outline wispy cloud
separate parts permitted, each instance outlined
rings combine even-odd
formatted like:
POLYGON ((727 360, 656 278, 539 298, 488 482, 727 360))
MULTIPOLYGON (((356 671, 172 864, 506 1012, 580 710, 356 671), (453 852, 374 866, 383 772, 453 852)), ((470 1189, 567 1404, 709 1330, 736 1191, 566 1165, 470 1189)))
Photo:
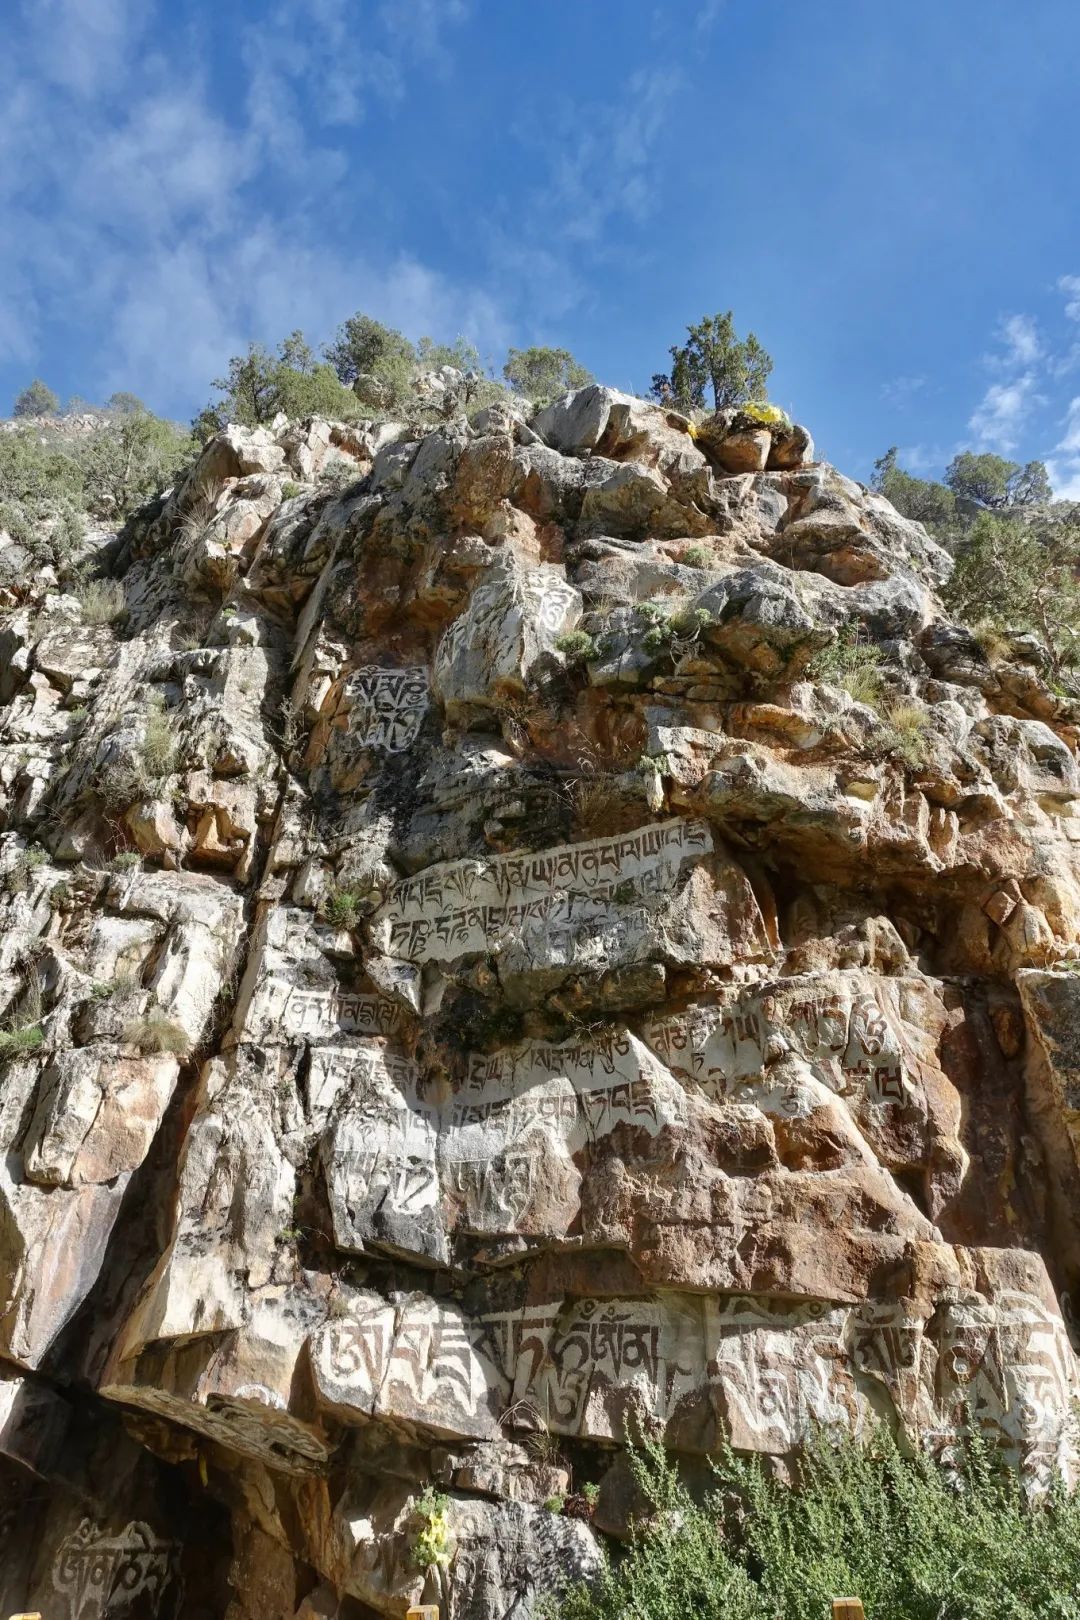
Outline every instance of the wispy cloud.
POLYGON ((0 65, 0 193, 5 225, 0 251, 0 358, 32 365, 39 340, 49 328, 98 336, 91 387, 134 386, 162 409, 185 411, 206 392, 209 381, 252 337, 272 341, 299 324, 319 335, 360 306, 410 331, 470 332, 481 344, 505 341, 506 321, 491 297, 439 273, 410 255, 348 252, 327 224, 348 171, 334 132, 401 101, 407 77, 421 74, 421 59, 444 71, 451 28, 467 14, 464 0, 402 4, 354 5, 348 0, 309 0, 302 17, 285 3, 247 28, 237 45, 247 97, 226 101, 198 71, 179 76, 164 47, 169 17, 161 0, 28 0, 0 65))
POLYGON ((1061 425, 1063 434, 1055 447, 1053 454, 1047 461, 1047 469, 1054 492, 1059 499, 1080 500, 1080 395, 1071 399, 1061 425))
POLYGON ((968 426, 975 439, 977 447, 1005 454, 1017 448, 1024 428, 1032 411, 1043 400, 1036 390, 1036 377, 1032 371, 1006 382, 990 386, 970 417, 968 426))
POLYGON ((1060 277, 1057 284, 1058 288, 1065 296, 1064 314, 1071 320, 1080 321, 1080 276, 1074 275, 1065 275, 1060 277))
POLYGON ((911 376, 900 376, 882 384, 880 392, 883 399, 892 406, 903 409, 907 407, 916 396, 927 388, 929 380, 925 375, 915 375, 911 376))
POLYGON ((1011 370, 1018 367, 1029 367, 1043 356, 1043 346, 1035 320, 1030 315, 1019 313, 1004 318, 1000 321, 996 335, 1002 346, 1002 352, 987 357, 987 363, 994 369, 1011 370))
POLYGON ((974 409, 967 424, 976 449, 989 450, 1004 455, 1016 449, 1034 411, 1046 402, 1038 387, 1039 370, 1045 357, 1045 347, 1034 317, 1023 312, 1000 318, 994 333, 996 347, 982 357, 984 365, 1004 379, 990 385, 974 409))
POLYGON ((949 458, 951 453, 937 444, 917 443, 913 445, 899 447, 897 460, 903 468, 917 475, 931 472, 940 468, 949 458))
POLYGON ((594 242, 603 237, 614 217, 622 215, 638 223, 648 215, 661 178, 653 162, 654 145, 663 130, 681 81, 678 71, 661 63, 631 74, 617 99, 591 107, 588 119, 582 119, 578 107, 565 106, 544 139, 549 171, 537 207, 547 233, 581 242, 594 242), (596 186, 599 174, 603 174, 603 188, 596 186))

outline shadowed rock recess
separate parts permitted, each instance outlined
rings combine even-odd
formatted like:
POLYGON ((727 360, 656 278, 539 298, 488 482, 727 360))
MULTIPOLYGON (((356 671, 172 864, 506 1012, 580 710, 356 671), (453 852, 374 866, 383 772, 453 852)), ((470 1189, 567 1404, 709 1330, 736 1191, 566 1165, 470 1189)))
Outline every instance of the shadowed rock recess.
POLYGON ((219 434, 180 484, 97 551, 124 602, 108 623, 48 572, 6 591, 0 630, 0 992, 0 1612, 282 1620, 402 1614, 421 1597, 459 1620, 524 1620, 540 1595, 594 1570, 603 1535, 624 1536, 635 1503, 623 1442, 660 1435, 693 1477, 722 1438, 785 1464, 814 1423, 857 1433, 882 1418, 916 1445, 947 1449, 967 1408, 1038 1486, 1073 1464, 1067 1417, 1078 1388, 1070 1300, 1080 1276, 1080 704, 1045 684, 1034 652, 993 662, 936 599, 951 559, 883 499, 817 461, 807 432, 724 417, 704 424, 595 386, 525 418, 503 404, 431 431, 310 421, 219 434))

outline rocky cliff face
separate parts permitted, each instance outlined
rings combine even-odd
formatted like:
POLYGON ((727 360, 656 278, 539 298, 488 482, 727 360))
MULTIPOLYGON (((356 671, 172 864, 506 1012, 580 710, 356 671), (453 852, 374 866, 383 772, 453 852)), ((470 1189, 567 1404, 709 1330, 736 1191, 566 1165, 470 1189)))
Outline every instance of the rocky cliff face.
POLYGON ((587 388, 526 421, 501 406, 425 434, 313 422, 219 435, 184 481, 105 550, 122 617, 59 590, 47 571, 8 595, 0 636, 3 1060, 0 1106, 0 1606, 65 1617, 399 1615, 422 1596, 469 1620, 528 1616, 537 1595, 594 1568, 600 1534, 623 1535, 635 1501, 622 1443, 659 1434, 692 1474, 719 1439, 784 1460, 814 1422, 857 1432, 883 1417, 915 1443, 946 1449, 967 1408, 1037 1484, 1073 1464, 1065 1419, 1077 1389, 1068 1304, 1080 1265, 1079 705, 1045 685, 1031 644, 991 662, 934 598, 950 560, 883 500, 814 459, 806 433, 727 418, 702 426, 602 388, 587 388))

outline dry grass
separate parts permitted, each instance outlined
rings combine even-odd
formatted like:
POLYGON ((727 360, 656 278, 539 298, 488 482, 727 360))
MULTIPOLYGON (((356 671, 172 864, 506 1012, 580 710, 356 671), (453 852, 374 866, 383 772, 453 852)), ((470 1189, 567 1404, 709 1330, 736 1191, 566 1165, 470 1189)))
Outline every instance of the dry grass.
POLYGON ((123 1040, 127 1044, 136 1046, 144 1054, 171 1054, 183 1059, 190 1053, 191 1043, 187 1033, 179 1023, 171 1019, 159 1008, 152 1008, 142 1017, 129 1023, 123 1031, 123 1040))
POLYGON ((927 747, 926 734, 928 719, 925 709, 913 700, 900 699, 889 705, 884 716, 891 735, 891 751, 913 768, 918 769, 925 762, 927 747))
POLYGON ((975 626, 972 633, 988 662, 992 665, 1007 661, 1012 655, 1012 642, 999 626, 988 620, 984 620, 975 626))
POLYGON ((104 579, 93 579, 85 582, 78 587, 75 594, 80 604, 83 618, 87 624, 96 625, 111 624, 126 615, 126 604, 123 588, 119 581, 104 579))
POLYGON ((200 539, 217 513, 217 504, 225 487, 221 479, 201 479, 194 487, 186 503, 185 509, 179 521, 178 535, 184 549, 200 539))

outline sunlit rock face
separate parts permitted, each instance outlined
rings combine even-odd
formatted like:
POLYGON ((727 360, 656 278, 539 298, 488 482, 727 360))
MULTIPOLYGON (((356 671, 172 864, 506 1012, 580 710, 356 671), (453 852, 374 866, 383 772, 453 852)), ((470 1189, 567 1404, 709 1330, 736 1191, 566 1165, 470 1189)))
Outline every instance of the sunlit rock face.
POLYGON ((816 1423, 857 1435, 885 1420, 912 1445, 946 1453, 970 1413, 1038 1488, 1075 1469, 1067 1418, 1078 1391, 1071 1302, 1080 1278, 1079 709, 1025 663, 989 662, 934 595, 951 564, 925 532, 814 456, 805 429, 686 419, 614 391, 589 387, 532 417, 497 407, 430 431, 311 422, 221 433, 181 482, 106 548, 127 617, 92 625, 54 577, 6 590, 0 680, 0 997, 0 1608, 16 1612, 332 1620, 438 1602, 451 1617, 508 1620, 597 1567, 601 1532, 624 1533, 621 1447, 645 1431, 690 1465, 723 1442, 785 1461, 816 1423), (874 649, 866 703, 846 688, 836 647, 874 649), (423 1563, 434 1512, 444 1556, 423 1563))

